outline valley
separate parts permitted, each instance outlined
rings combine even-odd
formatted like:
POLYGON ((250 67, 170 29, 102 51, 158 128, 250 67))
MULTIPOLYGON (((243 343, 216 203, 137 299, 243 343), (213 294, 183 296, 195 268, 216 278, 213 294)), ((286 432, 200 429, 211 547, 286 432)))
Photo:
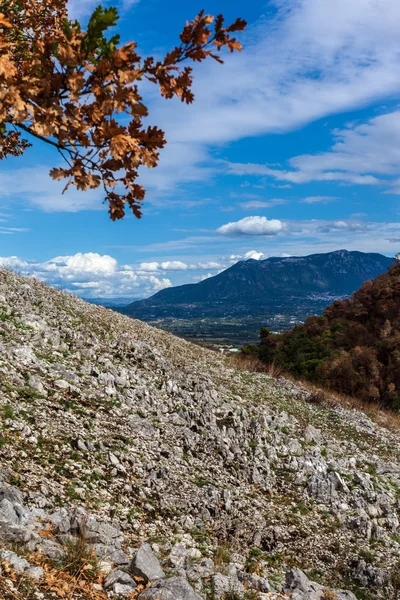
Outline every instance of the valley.
POLYGON ((260 327, 268 327, 273 331, 279 333, 290 329, 297 324, 304 322, 307 317, 313 314, 319 314, 332 302, 326 298, 317 300, 306 298, 302 301, 297 299, 291 304, 282 303, 272 306, 254 307, 250 314, 245 314, 250 308, 245 306, 218 306, 214 307, 216 316, 198 315, 194 305, 187 309, 188 315, 185 319, 185 309, 179 308, 176 312, 177 316, 143 317, 149 324, 182 337, 195 341, 200 341, 215 345, 224 345, 236 347, 258 342, 259 338, 260 327))
POLYGON ((272 331, 281 333, 306 320, 308 316, 321 314, 332 302, 348 297, 361 286, 363 282, 385 272, 394 261, 390 258, 379 254, 340 250, 335 252, 299 257, 271 258, 259 261, 253 260, 240 261, 224 271, 199 283, 167 288, 144 300, 136 301, 124 306, 118 298, 113 307, 110 301, 96 301, 129 316, 148 322, 157 327, 186 338, 211 344, 237 347, 258 341, 260 328, 267 327, 272 331))

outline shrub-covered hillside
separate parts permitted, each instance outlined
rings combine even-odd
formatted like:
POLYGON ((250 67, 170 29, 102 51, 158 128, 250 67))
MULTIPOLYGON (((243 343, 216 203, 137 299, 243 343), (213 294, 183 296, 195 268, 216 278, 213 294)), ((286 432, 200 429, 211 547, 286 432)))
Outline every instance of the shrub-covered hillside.
POLYGON ((380 401, 395 409, 400 409, 400 264, 395 264, 387 273, 367 282, 349 299, 334 302, 320 317, 314 316, 308 318, 304 325, 297 326, 292 330, 281 335, 275 336, 265 329, 261 329, 260 346, 250 345, 244 352, 256 353, 263 362, 276 364, 284 369, 343 393, 353 395, 365 400, 380 401))

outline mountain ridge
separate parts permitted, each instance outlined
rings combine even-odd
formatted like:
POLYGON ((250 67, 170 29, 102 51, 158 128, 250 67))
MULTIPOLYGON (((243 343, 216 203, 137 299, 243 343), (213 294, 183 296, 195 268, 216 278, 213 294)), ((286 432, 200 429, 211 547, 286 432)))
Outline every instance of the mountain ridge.
POLYGON ((187 284, 161 290, 148 299, 131 303, 123 310, 127 315, 135 310, 164 303, 190 303, 235 301, 266 302, 280 293, 298 295, 327 292, 341 294, 349 294, 356 290, 366 279, 376 276, 388 268, 395 261, 377 253, 365 253, 354 251, 339 250, 331 253, 310 255, 302 257, 271 257, 261 261, 251 259, 236 263, 221 273, 196 284, 187 284), (352 269, 350 273, 343 271, 346 264, 352 269), (266 291, 270 294, 269 298, 265 298, 266 291))
POLYGON ((155 324, 159 327, 187 338, 239 346, 257 341, 260 326, 268 327, 274 331, 285 331, 295 324, 303 322, 309 315, 321 313, 333 300, 350 296, 363 282, 387 271, 394 259, 375 253, 365 253, 354 251, 340 250, 334 252, 308 255, 304 257, 272 257, 262 261, 250 259, 236 263, 224 271, 201 282, 164 289, 147 299, 133 302, 126 306, 114 308, 120 312, 155 324))

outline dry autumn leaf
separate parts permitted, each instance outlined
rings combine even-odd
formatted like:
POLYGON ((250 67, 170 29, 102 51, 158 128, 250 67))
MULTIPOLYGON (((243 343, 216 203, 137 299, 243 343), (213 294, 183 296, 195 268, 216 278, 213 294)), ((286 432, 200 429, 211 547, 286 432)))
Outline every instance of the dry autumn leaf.
POLYGON ((97 7, 90 19, 86 31, 68 17, 67 0, 0 0, 0 159, 21 155, 29 145, 39 140, 54 147, 67 164, 64 168, 56 167, 49 172, 55 180, 68 179, 64 191, 71 185, 82 191, 102 187, 112 220, 122 219, 128 207, 137 218, 141 218, 141 206, 145 196, 145 189, 136 183, 140 167, 155 168, 159 159, 159 152, 166 144, 164 132, 156 127, 143 128, 142 119, 149 115, 138 88, 146 80, 158 85, 160 94, 167 99, 176 97, 188 105, 193 101, 191 68, 179 66, 185 61, 200 62, 208 58, 222 62, 218 53, 225 46, 231 52, 242 49, 240 43, 229 34, 244 29, 246 22, 239 19, 226 28, 221 14, 216 18, 201 11, 194 20, 187 22, 180 37, 180 43, 159 62, 152 57, 143 59, 136 53, 136 44, 131 42, 120 45, 119 35, 108 35, 108 30, 116 25, 118 17, 117 9, 97 7))

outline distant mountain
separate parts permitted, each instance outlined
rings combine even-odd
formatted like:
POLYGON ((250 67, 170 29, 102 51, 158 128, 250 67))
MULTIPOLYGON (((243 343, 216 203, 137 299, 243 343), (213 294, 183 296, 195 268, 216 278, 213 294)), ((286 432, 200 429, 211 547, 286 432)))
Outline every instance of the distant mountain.
POLYGON ((191 316, 220 316, 230 314, 257 314, 262 307, 291 304, 295 301, 318 300, 327 305, 335 298, 349 296, 361 286, 363 282, 384 273, 393 264, 394 260, 376 253, 365 253, 353 251, 341 250, 333 252, 300 257, 270 258, 262 261, 250 260, 239 262, 217 275, 199 283, 179 286, 162 290, 146 300, 133 302, 120 311, 143 320, 171 317, 181 318, 191 316))

